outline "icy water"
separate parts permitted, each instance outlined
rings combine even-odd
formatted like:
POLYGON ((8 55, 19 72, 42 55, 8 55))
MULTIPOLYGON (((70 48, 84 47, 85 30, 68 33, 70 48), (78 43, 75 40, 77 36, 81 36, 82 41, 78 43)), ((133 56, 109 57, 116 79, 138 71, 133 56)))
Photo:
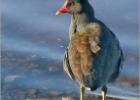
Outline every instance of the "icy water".
MULTIPOLYGON (((2 89, 2 100, 24 100, 28 98, 44 98, 51 97, 46 100, 54 100, 54 97, 61 95, 72 95, 70 96, 78 95, 78 84, 70 80, 67 75, 63 72, 63 68, 62 63, 63 55, 68 43, 68 32, 70 20, 70 16, 67 14, 60 16, 55 16, 56 10, 63 4, 63 0, 2 0, 2 27, 1 25, 2 33, 1 37, 2 41, 1 61, 2 89)), ((139 86, 138 82, 139 76, 139 67, 138 63, 139 59, 138 54, 138 0, 116 0, 118 1, 110 0, 90 0, 90 1, 94 8, 96 17, 105 23, 116 35, 119 39, 125 56, 125 62, 119 78, 117 82, 108 85, 109 89, 108 96, 121 99, 130 100, 139 100, 139 86)), ((87 94, 99 95, 100 89, 96 90, 98 91, 92 92, 86 90, 87 94)), ((56 97, 55 100, 59 100, 56 97)))

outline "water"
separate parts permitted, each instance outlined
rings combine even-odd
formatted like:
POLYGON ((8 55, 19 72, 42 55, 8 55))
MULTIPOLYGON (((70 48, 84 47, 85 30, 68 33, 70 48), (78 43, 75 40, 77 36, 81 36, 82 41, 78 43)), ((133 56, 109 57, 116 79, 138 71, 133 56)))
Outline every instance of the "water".
MULTIPOLYGON (((74 93, 74 94, 78 93, 78 84, 70 80, 63 71, 62 62, 64 52, 68 43, 68 32, 70 20, 70 16, 67 14, 60 16, 55 16, 55 12, 63 3, 63 1, 53 0, 29 0, 2 0, 2 38, 2 55, 1 53, 2 67, 1 71, 2 73, 2 98, 5 100, 15 100, 24 99, 32 96, 30 93, 30 89, 34 89, 36 90, 33 96, 38 97, 44 97, 45 93, 47 93, 43 91, 58 91, 64 93, 69 91, 74 93)), ((138 0, 119 0, 115 2, 112 0, 104 1, 106 0, 90 0, 94 8, 96 17, 104 22, 107 26, 111 28, 114 33, 116 34, 120 41, 125 57, 125 63, 120 76, 119 80, 115 83, 109 85, 109 96, 118 97, 124 99, 134 100, 138 100, 139 95, 138 90, 139 67, 138 62, 139 59, 138 54, 138 0)), ((99 94, 99 89, 93 94, 99 94)))

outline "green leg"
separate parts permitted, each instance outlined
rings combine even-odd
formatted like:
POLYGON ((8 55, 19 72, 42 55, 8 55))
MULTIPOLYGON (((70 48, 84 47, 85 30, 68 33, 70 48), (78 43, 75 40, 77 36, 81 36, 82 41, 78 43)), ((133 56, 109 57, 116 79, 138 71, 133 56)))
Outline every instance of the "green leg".
POLYGON ((104 86, 102 88, 102 100, 106 100, 107 88, 108 87, 104 86))
POLYGON ((85 89, 81 84, 80 86, 80 100, 84 100, 84 93, 85 89))

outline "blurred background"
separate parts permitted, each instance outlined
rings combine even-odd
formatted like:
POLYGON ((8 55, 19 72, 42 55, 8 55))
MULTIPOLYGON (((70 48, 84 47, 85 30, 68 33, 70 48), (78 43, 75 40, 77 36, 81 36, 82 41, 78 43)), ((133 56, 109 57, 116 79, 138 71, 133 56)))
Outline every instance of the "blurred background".
MULTIPOLYGON (((70 17, 67 13, 61 16, 55 16, 56 10, 64 4, 64 0, 2 0, 2 4, 1 7, 2 11, 1 26, 2 33, 1 38, 2 42, 1 55, 1 81, 2 89, 1 94, 2 100, 24 100, 30 98, 50 98, 46 100, 59 100, 60 96, 65 96, 69 95, 73 96, 78 94, 79 89, 78 84, 70 80, 69 78, 63 70, 62 59, 63 61, 64 52, 68 44, 68 34, 70 21, 70 17)), ((125 62, 119 78, 116 83, 108 84, 109 90, 108 95, 120 98, 121 99, 134 100, 138 100, 139 94, 139 67, 138 60, 139 62, 138 31, 138 0, 116 0, 118 1, 110 0, 89 0, 94 8, 96 17, 100 20, 104 22, 116 35, 118 37, 125 56, 125 62)), ((98 90, 94 92, 86 91, 87 93, 92 94, 97 94, 101 93, 99 88, 98 90)))

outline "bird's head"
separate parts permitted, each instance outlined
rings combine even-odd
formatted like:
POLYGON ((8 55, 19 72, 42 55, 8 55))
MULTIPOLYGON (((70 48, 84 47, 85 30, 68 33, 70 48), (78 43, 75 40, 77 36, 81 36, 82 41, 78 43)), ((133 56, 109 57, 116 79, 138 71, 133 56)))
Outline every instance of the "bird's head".
MULTIPOLYGON (((78 13, 82 11, 82 5, 81 5, 81 1, 84 1, 84 0, 66 0, 63 6, 56 12, 56 15, 59 15, 64 13, 70 13, 70 14, 73 14, 73 13, 78 13)), ((85 1, 86 1, 86 0, 85 1)))

